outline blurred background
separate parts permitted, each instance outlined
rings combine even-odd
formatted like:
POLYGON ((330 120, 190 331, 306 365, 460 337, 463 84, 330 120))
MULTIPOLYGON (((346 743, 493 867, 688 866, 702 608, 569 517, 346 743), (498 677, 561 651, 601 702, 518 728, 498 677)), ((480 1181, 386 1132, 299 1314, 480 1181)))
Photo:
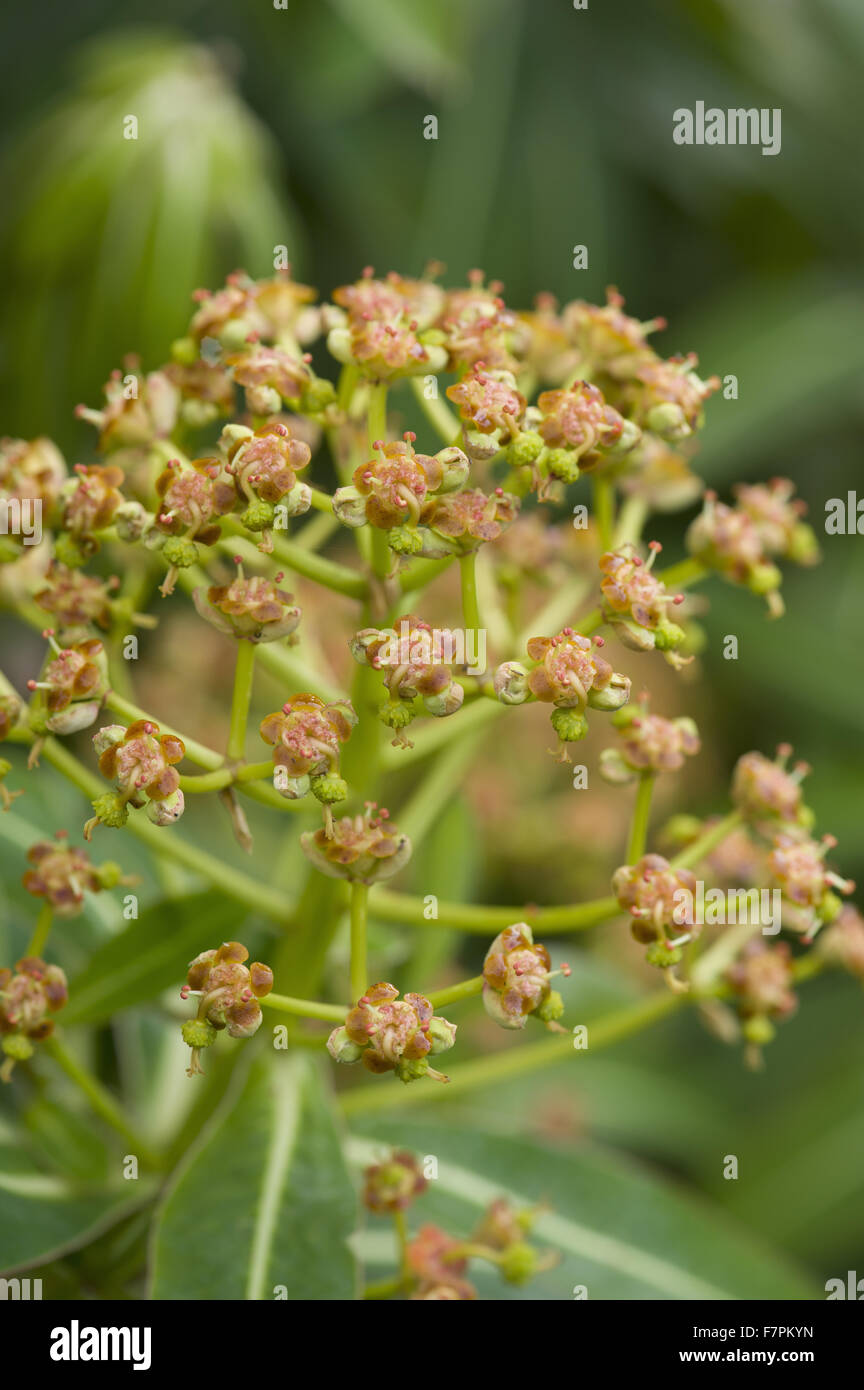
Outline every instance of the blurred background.
MULTIPOLYGON (((79 0, 19 8, 6 18, 0 105, 3 117, 0 342, 0 430, 9 435, 51 434, 69 458, 89 458, 93 434, 72 419, 75 402, 96 403, 109 372, 132 350, 154 368, 188 321, 192 288, 217 285, 239 264, 256 276, 272 271, 273 246, 287 244, 296 277, 327 294, 367 265, 416 275, 431 257, 447 264, 446 283, 459 284, 474 265, 504 282, 508 304, 526 308, 538 291, 599 301, 614 282, 637 317, 666 316, 670 329, 654 341, 665 354, 696 349, 704 374, 737 375, 738 400, 712 399, 695 467, 722 495, 736 479, 794 478, 821 539, 826 501, 858 486, 864 402, 864 183, 860 171, 864 7, 852 0, 608 0, 577 12, 567 0, 292 0, 146 0, 79 0), (703 100, 708 106, 782 108, 782 153, 773 159, 750 147, 675 147, 671 112, 703 100), (127 114, 138 118, 138 140, 117 139, 127 114), (573 269, 574 245, 588 246, 588 269, 573 269), (438 140, 422 137, 427 115, 438 117, 438 140)), ((620 1148, 705 1196, 823 1282, 864 1260, 864 1038, 860 987, 835 977, 808 985, 800 1014, 782 1029, 764 1074, 754 1075, 691 1020, 677 1021, 581 1070, 578 1087, 560 1072, 446 1110, 448 1124, 531 1128, 549 1144, 572 1134, 620 1148), (722 1182, 720 1155, 739 1153, 748 1182, 722 1182)), ((841 871, 862 881, 864 784, 864 540, 825 535, 822 566, 785 576, 786 618, 773 624, 752 595, 713 583, 698 684, 653 675, 657 712, 696 714, 705 750, 659 804, 705 814, 722 808, 729 771, 740 752, 788 740, 813 767, 807 793, 822 828, 838 835, 841 871), (725 633, 738 635, 739 661, 722 660, 725 633)), ((621 841, 621 791, 599 790, 583 806, 542 756, 546 733, 534 726, 504 770, 490 751, 428 840, 422 867, 423 892, 515 902, 545 896, 601 892, 610 863, 603 827, 621 841)), ((640 979, 625 939, 595 944, 584 987, 594 1005, 625 999, 640 979)), ((680 555, 680 517, 655 527, 671 561, 680 555)))

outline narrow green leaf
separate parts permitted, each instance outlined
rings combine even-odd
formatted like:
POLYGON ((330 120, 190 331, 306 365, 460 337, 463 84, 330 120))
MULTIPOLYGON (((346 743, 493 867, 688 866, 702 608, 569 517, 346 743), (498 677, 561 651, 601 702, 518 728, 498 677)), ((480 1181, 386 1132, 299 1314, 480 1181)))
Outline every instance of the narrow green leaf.
POLYGON ((281 1054, 254 1062, 241 1086, 234 1088, 177 1173, 158 1217, 154 1238, 152 1296, 157 1299, 208 1300, 212 1299, 345 1301, 355 1297, 355 1264, 347 1242, 356 1222, 356 1200, 320 1074, 307 1057, 281 1054))

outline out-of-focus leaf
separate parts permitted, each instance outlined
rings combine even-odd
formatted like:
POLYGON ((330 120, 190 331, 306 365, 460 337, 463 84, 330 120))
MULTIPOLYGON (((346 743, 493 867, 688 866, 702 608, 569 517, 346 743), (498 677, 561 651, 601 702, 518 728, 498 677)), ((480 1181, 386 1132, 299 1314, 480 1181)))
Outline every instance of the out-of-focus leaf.
POLYGON ((459 1234, 473 1230, 487 1204, 504 1195, 518 1208, 543 1204, 533 1228, 532 1242, 560 1253, 560 1263, 519 1290, 491 1282, 478 1266, 475 1273, 486 1297, 557 1301, 573 1299, 575 1286, 587 1285, 589 1299, 664 1299, 811 1298, 818 1293, 797 1270, 762 1247, 725 1216, 609 1153, 585 1149, 569 1154, 511 1139, 420 1124, 404 1117, 371 1125, 370 1138, 350 1143, 351 1158, 361 1164, 370 1162, 380 1148, 375 1139, 400 1144, 438 1160, 438 1174, 411 1213, 415 1221, 431 1221, 459 1234))
POLYGON ((22 1119, 32 1143, 43 1154, 49 1164, 71 1179, 87 1180, 91 1185, 104 1181, 108 1166, 108 1151, 90 1116, 84 1117, 45 1095, 41 1094, 36 1096, 23 1112, 22 1119))
POLYGON ((99 1190, 41 1171, 21 1149, 3 1146, 0 1150, 0 1273, 34 1264, 52 1257, 58 1253, 84 1244, 131 1205, 129 1192, 99 1190))
POLYGON ((428 92, 442 85, 451 85, 463 73, 456 50, 461 39, 460 6, 457 0, 437 0, 433 3, 406 6, 398 0, 331 0, 332 6, 387 66, 399 74, 400 78, 428 92))
POLYGON ((64 1023, 99 1023, 111 1018, 118 1010, 152 999, 182 976, 186 963, 203 950, 237 936, 245 919, 241 908, 214 890, 156 904, 146 909, 124 932, 107 943, 94 954, 87 969, 71 982, 69 1002, 64 1011, 64 1023))
POLYGON ((252 1065, 241 1091, 234 1089, 179 1169, 160 1212, 154 1238, 152 1296, 157 1299, 199 1300, 226 1299, 266 1300, 279 1296, 292 1300, 351 1300, 355 1292, 355 1265, 347 1241, 356 1219, 356 1200, 320 1074, 307 1057, 280 1053, 252 1065))

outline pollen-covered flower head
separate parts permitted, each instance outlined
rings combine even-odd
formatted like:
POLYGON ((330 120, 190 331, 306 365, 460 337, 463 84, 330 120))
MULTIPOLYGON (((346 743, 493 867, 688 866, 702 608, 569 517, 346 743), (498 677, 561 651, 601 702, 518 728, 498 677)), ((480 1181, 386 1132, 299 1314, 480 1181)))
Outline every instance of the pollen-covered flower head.
POLYGON ((253 432, 240 426, 229 426, 230 433, 223 433, 229 461, 229 471, 235 479, 238 495, 250 500, 256 499, 275 504, 291 493, 297 483, 297 473, 306 468, 311 458, 310 446, 303 440, 293 437, 291 429, 282 420, 265 424, 253 432))
POLYGON ((407 1150, 393 1150, 389 1155, 377 1163, 368 1166, 364 1171, 363 1204, 369 1210, 376 1213, 404 1211, 417 1196, 421 1195, 428 1185, 417 1156, 407 1150))
POLYGON ((508 1029, 523 1029, 529 1015, 534 1013, 545 1022, 551 1022, 559 1017, 564 1008, 560 997, 550 989, 552 974, 549 954, 544 946, 534 943, 531 927, 524 923, 515 923, 498 934, 487 951, 483 968, 483 1004, 488 1015, 501 1026, 508 1029))
POLYGON ((559 708, 583 708, 588 704, 601 709, 618 709, 629 699, 630 679, 615 672, 609 662, 599 654, 604 639, 585 637, 572 628, 566 627, 554 637, 537 637, 530 639, 527 645, 528 654, 537 664, 527 677, 531 693, 541 702, 554 704, 559 708))
POLYGON ((778 477, 765 484, 737 484, 733 489, 739 509, 749 516, 756 526, 765 553, 790 559, 799 564, 811 565, 819 561, 819 550, 813 529, 801 520, 807 509, 806 503, 795 496, 795 485, 790 479, 778 477))
POLYGON ((416 526, 424 505, 433 494, 461 486, 468 476, 469 461, 459 448, 450 447, 433 456, 416 453, 414 448, 415 434, 407 430, 402 439, 376 443, 377 456, 355 468, 352 484, 337 490, 334 496, 334 512, 344 524, 355 527, 368 523, 380 529, 388 530, 405 525, 416 526))
POLYGON ((668 942, 668 936, 680 936, 682 930, 695 937, 700 929, 692 920, 692 905, 697 886, 695 875, 687 869, 674 867, 663 857, 657 854, 645 854, 635 865, 623 865, 613 874, 612 889, 622 908, 630 912, 632 918, 631 931, 636 940, 643 943, 668 942))
POLYGON ((634 447, 639 438, 639 431, 608 403, 599 388, 584 381, 578 381, 569 387, 544 392, 538 397, 537 406, 540 417, 536 425, 537 431, 550 449, 567 451, 583 473, 594 468, 607 457, 634 447))
POLYGON ((134 805, 143 805, 143 797, 157 802, 171 796, 179 789, 179 777, 175 765, 183 759, 186 751, 183 742, 175 735, 161 734, 158 725, 145 719, 134 722, 125 728, 121 725, 107 726, 94 735, 94 746, 99 756, 99 770, 104 777, 115 782, 120 792, 134 805))
POLYGON ((518 391, 515 377, 509 371, 487 370, 484 363, 478 362, 456 383, 447 388, 446 393, 450 400, 460 407, 460 415, 466 430, 496 436, 496 445, 506 443, 519 432, 526 408, 526 398, 518 391))
POLYGON ((31 441, 7 438, 0 440, 0 497, 7 501, 38 501, 46 514, 50 514, 58 499, 68 476, 63 456, 51 440, 46 437, 40 437, 31 441))
POLYGON ((245 272, 239 270, 227 276, 225 286, 215 291, 200 289, 193 292, 192 298, 199 305, 190 323, 189 333, 198 343, 208 338, 216 339, 228 349, 238 349, 251 335, 270 336, 270 322, 258 303, 258 287, 245 272))
POLYGON ((734 804, 749 821, 772 820, 798 824, 809 824, 809 813, 803 803, 801 782, 810 770, 805 762, 796 763, 791 770, 786 767, 792 750, 789 744, 780 744, 774 761, 755 751, 748 752, 739 758, 734 769, 731 787, 731 797, 734 804))
POLYGON ((325 320, 330 327, 327 342, 329 351, 340 363, 357 365, 365 376, 379 382, 419 373, 440 371, 446 364, 446 353, 440 343, 440 335, 428 328, 441 304, 442 293, 432 281, 414 281, 392 274, 382 281, 375 278, 370 266, 356 284, 340 287, 332 296, 339 309, 325 310, 325 320))
MULTIPOLYGON (((520 504, 518 497, 504 491, 503 487, 496 487, 490 495, 479 489, 468 489, 433 498, 423 509, 421 515, 421 526, 455 545, 462 553, 475 549, 482 543, 496 540, 516 518, 520 504)), ((429 546, 425 544, 423 553, 429 553, 429 546)))
MULTIPOLYGON (((46 964, 43 959, 27 957, 18 961, 13 972, 8 968, 0 968, 0 1034, 3 1040, 3 1048, 9 1058, 14 1058, 16 1054, 6 1047, 6 1038, 11 1035, 21 1036, 32 1041, 43 1040, 53 1032, 54 1024, 49 1015, 57 1012, 66 1003, 68 996, 66 976, 60 967, 46 964)), ((29 1056, 30 1052, 26 1049, 20 1056, 29 1056)), ((8 1070, 2 1079, 8 1079, 8 1070)))
POLYGON ((178 389, 167 372, 157 371, 145 375, 136 369, 123 372, 115 368, 104 388, 105 404, 96 410, 80 404, 76 409, 76 416, 95 426, 99 433, 99 447, 102 452, 147 449, 155 440, 167 438, 176 425, 180 398, 178 389), (135 388, 129 389, 133 380, 135 388))
POLYGON ((299 403, 313 378, 307 358, 298 356, 282 348, 254 342, 247 345, 242 352, 229 355, 225 361, 233 370, 234 381, 245 388, 247 408, 254 414, 267 414, 278 413, 284 400, 295 404, 299 403))
POLYGON ((281 573, 270 579, 259 576, 246 577, 238 557, 238 574, 229 584, 195 589, 193 599, 198 613, 215 628, 226 635, 258 643, 275 641, 292 634, 300 623, 301 611, 292 601, 292 595, 280 587, 281 573))
POLYGON ((566 304, 559 315, 563 333, 579 354, 579 366, 589 376, 599 374, 617 379, 632 377, 640 367, 652 361, 656 355, 647 343, 647 335, 665 328, 666 322, 662 317, 642 322, 623 312, 624 299, 613 285, 606 290, 606 304, 600 307, 577 299, 566 304))
POLYGON ((290 778, 300 778, 324 771, 331 771, 338 767, 340 745, 348 740, 357 717, 349 702, 339 702, 328 705, 316 695, 304 692, 293 695, 280 710, 269 715, 260 723, 260 733, 263 740, 274 748, 273 759, 275 767, 283 767, 290 778))
POLYGON ((269 967, 258 962, 246 965, 249 955, 247 948, 238 942, 229 942, 200 954, 190 963, 185 987, 180 993, 185 999, 191 992, 200 996, 198 1017, 207 1021, 218 1030, 227 1029, 229 1036, 243 1038, 252 1036, 261 1025, 262 1015, 259 1000, 271 992, 273 987, 273 973, 269 967))
POLYGON ((45 629, 42 635, 47 638, 54 656, 46 665, 39 680, 28 680, 28 689, 40 692, 46 712, 45 727, 52 732, 63 734, 76 732, 91 725, 98 714, 102 698, 107 688, 107 658, 102 642, 97 638, 88 639, 70 647, 60 648, 51 629, 45 629))
POLYGON ((701 750, 698 730, 693 720, 686 716, 670 719, 648 712, 647 701, 644 696, 639 704, 626 707, 614 716, 613 720, 619 735, 618 745, 602 751, 600 761, 601 774, 609 782, 627 782, 640 773, 658 773, 679 770, 684 764, 685 757, 693 756, 701 750))
POLYGON ((389 822, 389 812, 370 801, 361 815, 343 817, 335 821, 330 835, 323 828, 301 835, 301 846, 308 859, 321 872, 331 877, 344 878, 369 884, 390 878, 409 861, 412 850, 410 839, 389 822))
POLYGON ((429 1067, 429 1057, 450 1049, 455 1041, 456 1026, 433 1016, 433 1007, 425 996, 409 992, 399 1001, 399 991, 391 984, 383 982, 369 987, 347 1016, 344 1025, 332 1031, 327 1044, 330 1054, 338 1061, 351 1063, 359 1060, 369 1070, 377 1074, 393 1071, 405 1083, 425 1076, 444 1081, 449 1079, 429 1067))
POLYGON ((460 642, 458 635, 448 629, 434 628, 416 616, 407 615, 400 620, 399 629, 363 629, 355 635, 350 644, 355 660, 380 672, 392 701, 410 701, 420 696, 429 713, 439 716, 451 715, 461 706, 464 695, 462 687, 453 677, 452 666, 465 660, 464 642, 460 642))
POLYGON ((741 1015, 744 1019, 756 1017, 782 1019, 792 1013, 797 1006, 797 1000, 792 990, 793 976, 793 964, 789 947, 785 942, 769 944, 758 938, 749 942, 726 972, 726 978, 732 989, 741 1015))
POLYGON ((720 379, 716 376, 703 380, 697 375, 698 357, 692 353, 664 360, 655 357, 639 366, 623 395, 628 411, 639 425, 668 440, 685 439, 701 428, 704 418, 704 402, 720 385, 720 379))
POLYGON ((759 528, 747 511, 718 502, 716 493, 710 491, 705 494, 704 509, 689 526, 685 539, 689 552, 708 568, 716 571, 732 582, 743 585, 755 593, 765 595, 772 616, 779 616, 784 611, 779 589, 782 577, 779 569, 766 556, 759 528))
POLYGON ((649 559, 644 562, 631 544, 603 554, 599 562, 602 573, 601 587, 606 615, 619 639, 627 646, 637 650, 660 649, 670 664, 679 667, 685 663, 675 650, 685 639, 685 631, 669 617, 672 607, 683 602, 683 594, 669 594, 663 581, 652 572, 653 563, 661 548, 658 542, 651 542, 649 559))
POLYGON ((201 458, 186 466, 178 460, 170 460, 155 481, 155 489, 160 501, 155 523, 159 530, 168 536, 183 536, 211 546, 222 534, 217 520, 233 510, 236 504, 236 494, 230 482, 225 477, 221 460, 214 458, 201 458))
POLYGON ((45 586, 34 595, 35 603, 54 618, 62 640, 66 640, 66 634, 94 626, 107 630, 112 622, 111 593, 119 587, 119 580, 116 576, 106 580, 52 560, 45 577, 45 586))
POLYGON ((85 536, 109 526, 118 508, 125 501, 119 487, 124 481, 124 471, 115 465, 86 465, 78 464, 75 468, 76 479, 71 479, 64 489, 65 504, 63 511, 62 523, 65 529, 78 536, 85 536))
POLYGON ((481 361, 488 370, 514 372, 518 370, 521 352, 527 347, 529 339, 527 328, 507 306, 501 296, 502 284, 496 280, 484 285, 485 277, 481 269, 469 272, 469 287, 448 291, 438 324, 443 333, 449 358, 448 369, 460 375, 481 361))
POLYGON ((23 875, 22 884, 29 893, 45 900, 59 917, 74 917, 84 908, 85 892, 96 893, 108 886, 125 881, 117 865, 107 864, 98 868, 92 864, 86 851, 69 845, 65 832, 57 832, 54 841, 41 841, 31 846, 26 855, 31 867, 23 875))
POLYGON ((855 886, 853 882, 842 878, 825 865, 825 856, 838 843, 832 835, 826 835, 818 842, 798 834, 779 833, 774 838, 772 848, 768 858, 768 870, 772 884, 781 890, 785 898, 797 907, 805 910, 809 917, 809 928, 805 939, 811 940, 822 923, 835 918, 842 905, 833 890, 843 894, 851 893, 855 886))

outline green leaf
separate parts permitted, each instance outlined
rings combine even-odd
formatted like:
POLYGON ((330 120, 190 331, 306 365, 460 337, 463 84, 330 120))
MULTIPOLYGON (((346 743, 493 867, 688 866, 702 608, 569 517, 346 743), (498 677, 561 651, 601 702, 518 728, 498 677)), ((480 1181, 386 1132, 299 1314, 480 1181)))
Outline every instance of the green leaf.
POLYGON ((20 1148, 0 1145, 0 1273, 40 1263, 86 1243, 130 1208, 129 1193, 92 1188, 42 1171, 20 1148))
MULTIPOLYGON (((611 1153, 585 1147, 573 1153, 494 1135, 465 1132, 403 1119, 375 1122, 370 1134, 438 1159, 438 1174, 412 1212, 412 1223, 438 1223, 455 1234, 468 1235, 488 1203, 504 1195, 520 1209, 541 1204, 530 1239, 538 1248, 558 1251, 559 1263, 520 1290, 491 1279, 475 1261, 470 1276, 485 1298, 569 1301, 576 1286, 587 1285, 589 1299, 808 1299, 818 1294, 795 1269, 763 1248, 718 1209, 712 1209, 611 1153)), ((352 1140, 349 1149, 353 1161, 366 1165, 379 1150, 373 1139, 352 1140)), ((374 1233, 365 1250, 371 1263, 385 1265, 387 1253, 374 1233)))
POLYGON ((237 905, 214 890, 158 903, 147 908, 129 928, 99 949, 84 972, 73 980, 70 986, 70 1000, 64 1012, 63 1024, 99 1023, 109 1019, 119 1010, 154 998, 183 975, 185 964, 200 952, 226 939, 235 938, 243 923, 243 912, 237 905))
POLYGON ((356 1223, 356 1200, 320 1074, 307 1057, 278 1053, 269 1059, 255 1061, 242 1085, 234 1088, 176 1175, 159 1215, 154 1239, 152 1298, 185 1300, 270 1299, 281 1285, 288 1300, 343 1301, 355 1298, 355 1262, 347 1243, 356 1223))

